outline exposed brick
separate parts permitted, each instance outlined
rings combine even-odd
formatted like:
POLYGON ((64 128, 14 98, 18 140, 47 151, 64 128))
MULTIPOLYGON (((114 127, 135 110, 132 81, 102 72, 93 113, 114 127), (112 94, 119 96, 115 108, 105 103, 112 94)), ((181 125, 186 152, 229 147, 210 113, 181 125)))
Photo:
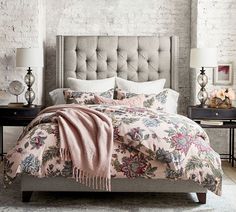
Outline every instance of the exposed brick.
MULTIPOLYGON (((33 1, 29 0, 20 1, 10 0, 1 0, 0 3, 0 73, 1 77, 0 79, 1 89, 7 89, 9 83, 13 80, 17 79, 23 82, 23 76, 27 73, 23 71, 19 71, 15 67, 15 49, 21 47, 38 47, 43 44, 39 37, 40 31, 42 30, 39 24, 40 10, 39 10, 41 2, 40 0, 33 1)), ((34 88, 38 94, 43 89, 38 86, 38 80, 42 76, 35 71, 36 79, 34 88)), ((36 95, 37 99, 34 102, 40 102, 40 96, 36 95)), ((24 101, 24 95, 21 95, 19 100, 24 101)), ((8 101, 15 101, 15 99, 12 95, 12 98, 8 101)))
MULTIPOLYGON (((236 0, 207 0, 193 0, 192 5, 192 40, 192 47, 217 47, 218 51, 218 63, 233 63, 233 70, 235 69, 236 55, 236 0)), ((220 153, 227 153, 228 149, 228 132, 225 130, 215 130, 207 130, 208 134, 209 134, 212 146, 220 153)), ((213 74, 212 69, 208 69, 206 73, 207 73, 209 80, 207 87, 206 87, 209 93, 212 90, 218 88, 225 87, 227 86, 219 86, 213 85, 213 74)), ((197 93, 199 91, 199 87, 196 81, 196 77, 195 72, 192 72, 192 83, 193 93, 197 93)), ((232 87, 235 89, 235 84, 236 76, 234 73, 234 84, 227 87, 232 87)), ((196 102, 196 95, 192 95, 192 102, 196 102)), ((200 72, 197 70, 197 74, 200 72)))

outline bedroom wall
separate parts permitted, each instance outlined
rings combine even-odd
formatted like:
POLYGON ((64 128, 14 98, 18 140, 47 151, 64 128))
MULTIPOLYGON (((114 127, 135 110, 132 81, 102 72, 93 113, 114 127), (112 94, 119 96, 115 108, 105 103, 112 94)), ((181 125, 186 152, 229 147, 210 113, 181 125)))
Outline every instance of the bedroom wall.
POLYGON ((178 35, 180 38, 180 64, 179 62, 180 78, 179 83, 181 95, 180 102, 180 112, 185 113, 189 101, 190 93, 189 68, 188 68, 190 41, 190 11, 191 1, 187 0, 145 0, 147 1, 139 0, 119 0, 115 1, 101 0, 51 0, 46 2, 47 17, 46 30, 47 30, 46 43, 47 62, 46 79, 47 91, 52 90, 55 86, 55 49, 56 42, 55 37, 57 34, 64 35, 155 35, 159 34, 166 35, 178 35))
MULTIPOLYGON (((233 61, 235 65, 236 51, 236 26, 235 19, 236 9, 235 0, 211 0, 207 1, 201 0, 145 0, 119 0, 115 1, 103 0, 52 0, 48 1, 44 0, 0 0, 0 89, 6 89, 9 82, 14 79, 23 80, 24 71, 15 71, 15 48, 20 47, 36 47, 45 44, 46 57, 45 64, 45 87, 46 93, 55 87, 55 75, 56 41, 55 36, 58 34, 69 35, 155 35, 158 33, 172 35, 178 35, 180 38, 180 61, 179 66, 180 74, 179 81, 181 97, 180 102, 180 112, 185 113, 191 99, 194 103, 196 90, 195 73, 189 71, 189 56, 190 46, 199 46, 211 43, 215 44, 220 47, 219 52, 223 62, 233 61)), ((214 148, 221 152, 227 150, 225 144, 219 139, 220 135, 227 136, 224 132, 216 131, 212 131, 209 136, 214 136, 212 140, 214 148)), ((15 129, 6 129, 4 136, 8 143, 12 143, 15 139, 15 129)), ((44 77, 37 77, 38 81, 38 85, 36 89, 38 100, 43 94, 43 85, 39 83, 44 77)), ((6 101, 0 100, 0 104, 5 104, 15 99, 12 96, 6 101)), ((49 102, 46 94, 46 101, 49 102)))
MULTIPOLYGON (((218 63, 227 63, 231 62, 233 65, 233 70, 236 69, 236 0, 212 0, 208 1, 202 0, 192 0, 192 21, 191 26, 192 30, 192 36, 191 43, 192 47, 217 47, 218 51, 218 63)), ((212 129, 207 131, 211 139, 211 142, 215 150, 222 153, 227 153, 228 149, 228 145, 225 140, 228 138, 228 134, 227 130, 216 130, 212 129)), ((196 74, 200 73, 197 69, 195 73, 193 69, 191 76, 192 82, 192 97, 191 102, 196 103, 196 94, 199 90, 199 86, 196 82, 196 74)), ((212 69, 208 69, 207 74, 209 81, 207 87, 208 93, 215 88, 220 88, 223 86, 216 86, 212 84, 213 76, 212 69)), ((236 75, 234 71, 234 82, 232 87, 236 90, 236 75)))
MULTIPOLYGON (((197 6, 197 26, 195 42, 195 46, 200 47, 217 47, 218 51, 218 63, 232 63, 235 70, 236 66, 236 6, 236 0, 218 0, 210 1, 198 0, 197 6)), ((209 79, 207 89, 209 92, 215 88, 221 88, 222 86, 213 85, 213 73, 211 68, 207 72, 209 79)), ((234 74, 233 88, 236 89, 236 74, 234 74)), ((199 91, 199 86, 195 84, 196 93, 199 91)), ((197 102, 196 97, 193 102, 197 102)), ((233 87, 231 85, 227 87, 233 87)), ((199 70, 197 70, 198 75, 199 70)))
MULTIPOLYGON (((24 82, 23 79, 26 73, 25 69, 20 69, 15 67, 15 58, 16 48, 27 47, 40 47, 43 45, 44 35, 44 19, 42 18, 44 13, 44 8, 43 4, 44 0, 38 0, 34 1, 28 0, 19 1, 13 0, 1 0, 0 3, 0 76, 0 89, 2 90, 6 89, 11 81, 16 79, 24 82)), ((42 87, 43 71, 39 69, 34 69, 34 75, 36 76, 36 80, 34 88, 37 93, 35 103, 42 103, 42 87)), ((10 95, 5 102, 0 96, 0 104, 5 104, 11 101, 15 101, 15 96, 10 95)), ((19 100, 24 101, 24 95, 21 95, 19 100)))

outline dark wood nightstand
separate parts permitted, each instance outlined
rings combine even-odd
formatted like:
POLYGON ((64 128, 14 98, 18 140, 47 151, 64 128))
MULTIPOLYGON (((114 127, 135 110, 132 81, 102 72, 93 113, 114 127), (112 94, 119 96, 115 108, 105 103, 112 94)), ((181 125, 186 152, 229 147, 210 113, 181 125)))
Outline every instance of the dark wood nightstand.
POLYGON ((234 155, 234 130, 236 127, 236 108, 227 109, 207 108, 203 108, 196 106, 189 106, 188 109, 188 117, 193 120, 204 128, 222 128, 229 129, 229 154, 219 154, 224 157, 221 158, 223 159, 227 159, 232 163, 232 167, 234 166, 234 162, 236 159, 234 155), (222 121, 223 124, 221 125, 205 124, 201 124, 201 120, 205 120, 206 121, 211 120, 222 121))
POLYGON ((27 126, 37 115, 43 108, 42 106, 28 107, 16 107, 0 106, 0 156, 2 159, 4 154, 3 149, 3 127, 6 126, 27 126))

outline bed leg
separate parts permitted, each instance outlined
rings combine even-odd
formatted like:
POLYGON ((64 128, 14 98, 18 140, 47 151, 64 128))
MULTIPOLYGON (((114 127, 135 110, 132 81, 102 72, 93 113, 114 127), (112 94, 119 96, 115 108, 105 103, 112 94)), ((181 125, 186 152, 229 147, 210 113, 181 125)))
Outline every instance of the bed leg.
POLYGON ((198 198, 200 204, 206 204, 206 193, 195 193, 197 194, 197 198, 198 198))
POLYGON ((22 191, 22 202, 30 202, 31 197, 33 192, 31 191, 22 191))

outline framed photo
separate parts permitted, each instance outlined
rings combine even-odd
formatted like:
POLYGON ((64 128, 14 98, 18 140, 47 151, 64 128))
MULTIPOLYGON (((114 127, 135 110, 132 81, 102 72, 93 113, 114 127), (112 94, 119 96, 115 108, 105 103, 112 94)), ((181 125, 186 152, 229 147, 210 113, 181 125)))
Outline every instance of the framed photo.
POLYGON ((232 85, 233 83, 233 77, 232 64, 230 63, 221 63, 223 64, 218 64, 218 65, 215 69, 214 67, 214 72, 213 76, 214 80, 214 85, 232 85))

